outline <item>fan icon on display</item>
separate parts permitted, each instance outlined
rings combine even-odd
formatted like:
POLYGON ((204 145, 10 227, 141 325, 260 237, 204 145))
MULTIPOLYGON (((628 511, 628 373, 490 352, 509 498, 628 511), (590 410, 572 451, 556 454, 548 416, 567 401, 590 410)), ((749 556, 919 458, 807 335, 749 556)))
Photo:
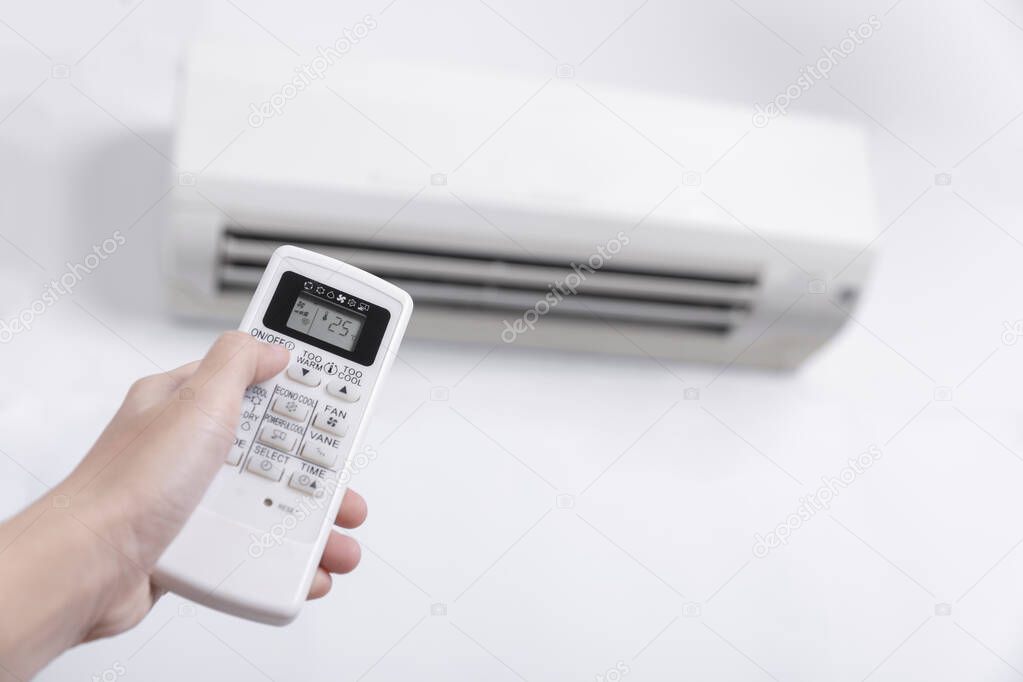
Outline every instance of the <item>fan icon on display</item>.
POLYGON ((327 422, 328 426, 332 427, 332 428, 337 426, 338 422, 337 418, 332 416, 327 419, 327 422))

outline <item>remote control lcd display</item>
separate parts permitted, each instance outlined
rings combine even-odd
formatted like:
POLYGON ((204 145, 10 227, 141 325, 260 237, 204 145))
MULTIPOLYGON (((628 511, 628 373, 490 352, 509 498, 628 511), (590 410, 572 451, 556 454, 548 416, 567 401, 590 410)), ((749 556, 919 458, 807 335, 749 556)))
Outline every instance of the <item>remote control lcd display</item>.
POLYGON ((286 323, 287 327, 348 351, 354 349, 366 319, 363 315, 305 294, 300 294, 296 299, 286 323))

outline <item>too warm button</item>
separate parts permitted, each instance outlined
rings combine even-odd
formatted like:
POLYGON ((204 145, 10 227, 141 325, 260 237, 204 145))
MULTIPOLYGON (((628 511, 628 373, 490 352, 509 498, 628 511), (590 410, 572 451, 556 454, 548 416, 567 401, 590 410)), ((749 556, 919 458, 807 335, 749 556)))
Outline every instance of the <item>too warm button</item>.
POLYGON ((320 373, 315 370, 296 364, 292 364, 287 371, 287 376, 291 379, 300 383, 313 387, 318 386, 321 382, 320 373))

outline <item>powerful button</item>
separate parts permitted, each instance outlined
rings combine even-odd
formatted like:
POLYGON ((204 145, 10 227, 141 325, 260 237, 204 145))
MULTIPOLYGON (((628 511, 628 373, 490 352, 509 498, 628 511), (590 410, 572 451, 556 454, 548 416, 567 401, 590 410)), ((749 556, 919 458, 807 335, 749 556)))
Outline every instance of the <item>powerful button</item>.
POLYGON ((290 453, 294 448, 297 441, 297 434, 292 433, 284 429, 271 426, 264 426, 261 430, 259 436, 259 441, 267 445, 282 451, 290 453))
POLYGON ((319 385, 321 381, 319 372, 309 368, 296 364, 292 364, 287 371, 287 376, 296 381, 303 384, 314 387, 319 385))

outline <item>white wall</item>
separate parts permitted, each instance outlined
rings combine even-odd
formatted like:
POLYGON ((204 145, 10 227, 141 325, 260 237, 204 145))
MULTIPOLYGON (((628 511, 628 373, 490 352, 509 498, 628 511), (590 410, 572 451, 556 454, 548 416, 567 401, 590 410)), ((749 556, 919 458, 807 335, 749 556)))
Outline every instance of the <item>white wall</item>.
POLYGON ((299 3, 146 0, 131 3, 0 3, 0 318, 7 319, 32 302, 48 279, 116 229, 129 232, 129 241, 110 261, 0 351, 3 510, 12 511, 58 480, 86 450, 133 378, 198 356, 215 330, 177 325, 166 317, 158 272, 164 193, 176 179, 170 167, 176 65, 187 40, 204 30, 248 41, 262 49, 307 51, 372 12, 381 25, 350 59, 389 57, 514 68, 543 78, 559 63, 574 64, 578 79, 727 99, 752 109, 787 88, 806 64, 874 14, 882 28, 792 107, 860 122, 870 133, 884 232, 871 248, 880 263, 862 308, 840 338, 796 375, 781 375, 590 356, 409 343, 369 436, 382 455, 355 483, 371 503, 363 565, 285 631, 250 625, 166 597, 136 631, 72 651, 41 675, 46 680, 88 679, 121 662, 129 680, 214 679, 590 679, 623 662, 631 679, 1014 679, 1023 669, 1023 627, 1015 616, 1023 599, 1023 509, 1019 381, 1023 350, 1002 341, 1003 324, 1023 319, 1023 209, 1018 160, 1023 149, 1023 10, 1007 0, 840 2, 524 2, 496 1, 299 3), (876 443, 879 461, 766 559, 752 558, 753 535, 769 531, 847 461, 876 443), (684 386, 701 386, 700 401, 681 401, 684 386), (574 509, 556 509, 557 494, 575 495, 574 509), (51 78, 54 64, 69 64, 70 78, 51 78), (436 386, 448 388, 448 401, 430 400, 436 386), (935 186, 936 173, 951 173, 951 186, 935 186), (433 603, 446 604, 446 616, 430 616, 433 603))

